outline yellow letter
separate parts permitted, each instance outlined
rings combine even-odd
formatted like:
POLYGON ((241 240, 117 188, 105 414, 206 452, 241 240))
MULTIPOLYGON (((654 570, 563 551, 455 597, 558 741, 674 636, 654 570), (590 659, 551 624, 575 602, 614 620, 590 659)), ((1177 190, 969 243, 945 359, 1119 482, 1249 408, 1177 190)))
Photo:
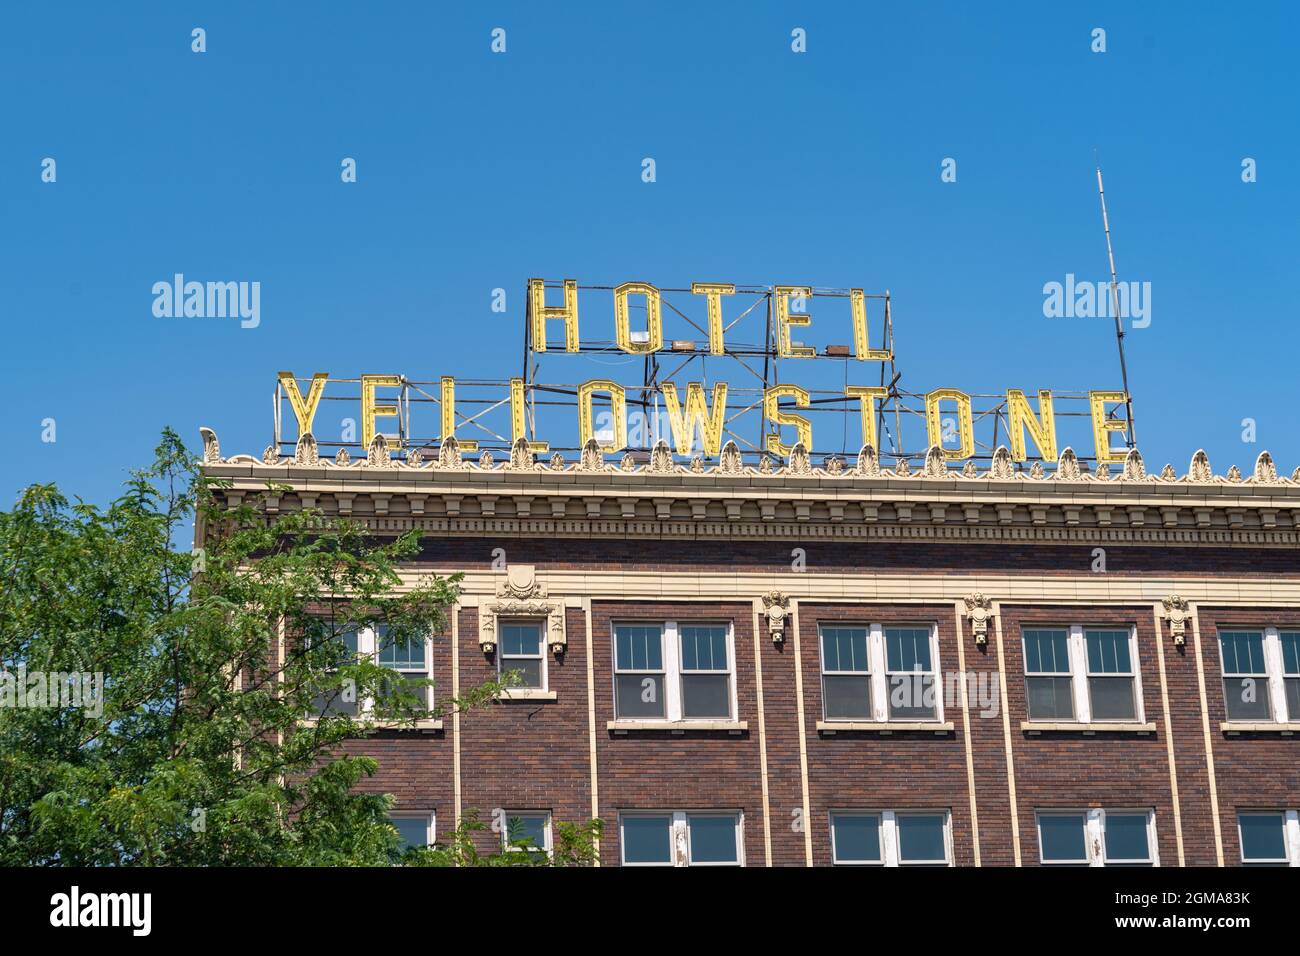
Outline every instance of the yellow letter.
POLYGON ((306 400, 298 388, 294 375, 288 371, 280 371, 278 375, 279 381, 289 400, 297 422, 299 436, 311 432, 315 414, 319 405, 328 377, 328 373, 314 373, 306 400))
POLYGON ((791 326, 809 326, 811 322, 811 314, 791 315, 789 311, 789 297, 797 295, 806 299, 812 296, 812 288, 802 286, 775 286, 774 291, 778 353, 779 357, 813 357, 817 354, 815 348, 807 346, 791 346, 789 330, 791 326))
POLYGON ((608 453, 618 452, 627 446, 625 391, 623 387, 609 380, 590 380, 581 384, 578 389, 580 444, 585 448, 587 441, 594 437, 593 418, 593 391, 606 391, 610 393, 614 430, 614 439, 612 443, 601 445, 602 450, 608 453))
POLYGON ((614 290, 614 300, 616 335, 616 341, 620 349, 631 354, 640 354, 657 352, 663 348, 663 337, 660 306, 660 294, 657 288, 647 283, 628 282, 620 285, 614 290), (628 309, 628 296, 632 294, 641 294, 645 296, 646 303, 648 343, 632 343, 628 309))
POLYGON ((697 424, 702 435, 703 453, 708 456, 717 456, 720 451, 726 412, 727 383, 718 381, 713 387, 713 405, 710 413, 701 382, 689 382, 687 388, 686 412, 684 416, 679 402, 675 383, 665 382, 660 387, 664 395, 670 426, 680 456, 690 456, 697 424))
MULTIPOLYGON (((443 441, 455 435, 455 381, 453 376, 441 376, 440 382, 441 437, 443 441)), ((475 440, 457 439, 458 450, 464 452, 472 452, 478 450, 478 442, 475 440)))
POLYGON ((1027 460, 1023 429, 1027 429, 1040 454, 1044 459, 1053 460, 1058 457, 1055 434, 1052 395, 1049 390, 1039 390, 1039 402, 1041 421, 1035 417, 1024 393, 1018 389, 1009 389, 1007 394, 1008 417, 1012 459, 1021 463, 1027 460))
POLYGON ((876 400, 884 400, 888 394, 888 389, 881 387, 847 386, 844 393, 850 397, 855 397, 859 398, 863 443, 871 446, 878 451, 876 427, 875 404, 876 400))
POLYGON ((944 400, 954 400, 958 407, 959 434, 960 447, 956 449, 942 448, 945 459, 963 459, 971 457, 974 453, 973 421, 970 397, 965 393, 953 388, 942 388, 926 393, 926 414, 928 438, 931 446, 943 446, 942 435, 942 424, 940 418, 940 403, 944 400))
MULTIPOLYGON (((362 443, 367 450, 376 434, 375 421, 377 417, 398 416, 398 407, 394 404, 386 404, 380 405, 376 403, 376 388, 381 387, 399 387, 402 382, 401 376, 392 375, 361 375, 361 397, 362 443)), ((385 436, 391 438, 396 436, 385 436)))
MULTIPOLYGON (((525 399, 524 380, 520 378, 510 378, 510 394, 512 425, 512 444, 519 439, 526 436, 525 413, 525 399)), ((534 441, 529 441, 529 452, 540 454, 549 451, 549 443, 534 441)))
POLYGON ((565 324, 565 334, 566 352, 579 352, 579 346, 577 285, 576 280, 564 279, 564 305, 560 307, 546 307, 545 302, 545 281, 538 278, 529 279, 530 310, 532 319, 532 345, 535 352, 547 352, 546 319, 563 319, 565 324))
POLYGON ((850 289, 850 296, 855 346, 855 355, 859 360, 886 361, 890 359, 891 354, 889 349, 870 350, 869 345, 864 293, 862 289, 850 289))
MULTIPOLYGON (((797 439, 810 453, 812 449, 812 427, 810 421, 804 417, 780 410, 778 402, 779 397, 793 397, 796 407, 806 408, 809 404, 809 393, 799 386, 786 384, 773 387, 765 392, 764 400, 766 417, 777 426, 790 426, 796 429, 797 439)), ((778 455, 785 456, 789 454, 793 446, 781 443, 779 433, 765 436, 765 444, 768 451, 778 455)))
POLYGON ((734 284, 714 283, 692 283, 691 290, 693 294, 702 294, 706 295, 710 350, 710 354, 717 355, 724 354, 724 334, 722 312, 720 299, 722 295, 732 295, 736 292, 734 284))
POLYGON ((1106 403, 1121 403, 1125 401, 1124 392, 1106 391, 1090 391, 1089 395, 1093 425, 1097 463, 1122 463, 1127 453, 1127 448, 1117 451, 1110 445, 1109 432, 1125 432, 1128 424, 1123 420, 1111 419, 1107 416, 1106 403))

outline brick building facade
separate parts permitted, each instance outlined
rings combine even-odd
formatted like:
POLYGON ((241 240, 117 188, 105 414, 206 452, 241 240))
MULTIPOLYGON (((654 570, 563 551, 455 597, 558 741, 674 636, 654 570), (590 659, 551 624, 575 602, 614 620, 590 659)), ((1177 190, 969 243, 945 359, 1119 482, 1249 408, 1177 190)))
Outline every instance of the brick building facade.
POLYGON ((519 442, 508 462, 462 461, 453 438, 433 461, 393 458, 379 437, 365 461, 321 460, 309 436, 292 459, 221 456, 214 434, 205 431, 205 472, 230 480, 229 503, 264 493, 269 479, 293 489, 267 501, 268 511, 313 507, 358 521, 379 536, 421 529, 425 547, 406 575, 465 572, 460 601, 415 663, 452 694, 519 666, 528 686, 487 707, 415 730, 382 730, 349 746, 378 758, 382 769, 366 786, 395 795, 400 829, 410 839, 439 838, 468 810, 515 819, 545 842, 552 821, 604 820, 601 864, 886 865, 1152 864, 1165 866, 1300 862, 1300 480, 1279 478, 1266 452, 1250 476, 1215 476, 1200 452, 1184 476, 1148 474, 1135 451, 1115 474, 1083 471, 1068 450, 1052 474, 1018 471, 1001 449, 988 470, 953 472, 934 451, 922 470, 883 469, 869 447, 854 461, 813 465, 798 445, 785 466, 748 468, 730 443, 715 466, 675 464, 664 446, 642 461, 605 462, 591 445, 579 463, 536 463, 519 442))

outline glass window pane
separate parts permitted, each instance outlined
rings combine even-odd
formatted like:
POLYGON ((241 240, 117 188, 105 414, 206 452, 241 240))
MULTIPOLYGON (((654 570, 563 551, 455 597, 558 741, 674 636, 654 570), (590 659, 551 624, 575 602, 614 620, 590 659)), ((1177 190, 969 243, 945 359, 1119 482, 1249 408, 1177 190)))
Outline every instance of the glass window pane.
POLYGON ((730 695, 730 675, 718 675, 688 674, 682 676, 682 715, 687 718, 725 718, 731 716, 730 695))
POLYGON ((728 670, 728 658, 726 644, 726 629, 721 627, 684 626, 681 630, 682 660, 682 670, 711 670, 724 671, 728 670))
POLYGON ((1085 839, 1085 820, 1083 814, 1054 815, 1040 815, 1038 819, 1041 854, 1044 862, 1069 862, 1078 863, 1087 862, 1085 839))
POLYGON ((1068 677, 1028 677, 1027 682, 1027 699, 1029 718, 1036 720, 1074 720, 1072 688, 1072 680, 1068 677))
POLYGON ((869 719, 872 715, 870 703, 870 678, 866 676, 826 675, 823 679, 825 715, 827 719, 869 719))
POLYGON ((829 627, 822 630, 823 660, 824 671, 864 671, 868 670, 867 653, 867 632, 865 628, 833 628, 829 627))
POLYGON ((881 862, 880 835, 880 817, 876 815, 852 814, 832 814, 832 828, 835 863, 881 862))
POLYGON ((1026 673, 1057 673, 1066 674, 1070 673, 1068 650, 1068 633, 1062 629, 1028 630, 1024 632, 1025 656, 1026 673))
POLYGON ((518 671, 523 682, 514 686, 525 688, 542 688, 542 660, 538 658, 512 658, 503 656, 501 666, 502 673, 513 671, 518 671))
POLYGON ((1132 673, 1130 650, 1130 634, 1126 631, 1116 630, 1088 631, 1085 635, 1087 648, 1088 670, 1092 673, 1132 673))
POLYGON ((540 655, 541 629, 538 624, 507 624, 502 627, 501 634, 501 652, 505 655, 540 655))
POLYGON ((930 649, 930 631, 925 628, 886 628, 885 635, 887 658, 887 671, 929 672, 932 668, 930 649))
POLYGON ((1300 677, 1295 678, 1289 677, 1285 679, 1285 690, 1289 721, 1300 721, 1300 677))
POLYGON ((1148 842, 1147 814, 1116 814, 1106 813, 1105 818, 1105 845, 1107 862, 1116 861, 1145 861, 1151 858, 1148 842))
POLYGON ((523 846, 526 839, 529 849, 546 850, 547 814, 516 814, 510 813, 508 817, 507 828, 507 841, 509 846, 523 846))
POLYGON ((1239 815, 1239 825, 1243 860, 1274 861, 1284 861, 1287 857, 1285 838, 1283 813, 1253 813, 1239 815))
POLYGON ((671 815, 656 816, 627 816, 621 818, 623 858, 626 863, 671 863, 671 815))
POLYGON ((889 690, 889 713, 891 718, 908 719, 931 719, 937 716, 935 678, 930 675, 908 674, 890 676, 888 680, 889 690))
POLYGON ((1300 632, 1281 632, 1279 636, 1283 657, 1284 673, 1300 675, 1300 632))
POLYGON ((946 853, 944 823, 944 816, 940 814, 899 814, 896 819, 898 833, 900 862, 909 863, 946 863, 946 853))
POLYGON ((1093 718, 1101 720, 1132 720, 1136 718, 1134 679, 1126 677, 1103 678, 1091 677, 1088 682, 1093 718))
POLYGON ((1271 719, 1271 708, 1266 678, 1261 677, 1224 678, 1225 699, 1228 718, 1235 720, 1248 720, 1267 721, 1271 719))
POLYGON ((735 816, 714 816, 688 815, 687 819, 691 863, 738 863, 738 852, 736 834, 737 829, 735 816))
POLYGON ((662 674, 617 674, 616 679, 616 706, 617 716, 621 718, 664 718, 665 712, 662 674))
POLYGON ((1220 638, 1223 660, 1224 674, 1245 674, 1262 675, 1266 674, 1263 653, 1263 634, 1258 632, 1222 632, 1220 638))
POLYGON ((390 821, 398 832, 401 849, 405 849, 413 847, 423 847, 428 845, 428 819, 424 817, 391 817, 390 821))

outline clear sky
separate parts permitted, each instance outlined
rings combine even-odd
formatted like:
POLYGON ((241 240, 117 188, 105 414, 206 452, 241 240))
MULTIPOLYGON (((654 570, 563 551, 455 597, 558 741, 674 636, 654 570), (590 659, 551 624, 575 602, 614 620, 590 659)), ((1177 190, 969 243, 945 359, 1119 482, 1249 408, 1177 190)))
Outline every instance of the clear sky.
POLYGON ((6 4, 0 14, 0 277, 6 331, 0 354, 5 501, 28 482, 56 480, 70 493, 103 501, 149 453, 166 423, 197 447, 199 425, 215 427, 226 453, 260 453, 269 441, 275 372, 505 378, 519 370, 524 284, 530 275, 604 285, 637 279, 668 287, 704 280, 891 289, 903 385, 977 390, 1119 387, 1110 320, 1044 316, 1044 283, 1107 277, 1093 166, 1096 149, 1105 173, 1120 279, 1150 283, 1150 323, 1127 338, 1139 443, 1150 468, 1171 460, 1181 472, 1200 446, 1220 473, 1268 448, 1287 473, 1300 462, 1296 344, 1300 204, 1297 4, 1077 3, 83 3, 6 4), (260 322, 154 317, 152 285, 179 272, 194 279, 261 282, 260 322), (342 158, 357 160, 357 183, 341 183, 342 158), (490 311, 495 287, 508 290, 508 313, 490 311), (506 30, 506 53, 491 52, 492 29, 506 30), (191 51, 193 28, 206 29, 206 53, 191 51), (941 181, 943 159, 956 159, 957 182, 941 181), (806 53, 791 51, 793 29, 806 30, 806 53), (643 158, 656 160, 656 182, 642 182, 643 158), (41 181, 44 158, 56 160, 56 182, 41 181), (1244 158, 1255 159, 1257 182, 1242 182, 1244 158), (1106 52, 1091 51, 1096 27, 1106 29, 1106 52), (1243 442, 1244 418, 1256 421, 1256 443, 1243 442), (57 441, 41 440, 51 417, 57 441))

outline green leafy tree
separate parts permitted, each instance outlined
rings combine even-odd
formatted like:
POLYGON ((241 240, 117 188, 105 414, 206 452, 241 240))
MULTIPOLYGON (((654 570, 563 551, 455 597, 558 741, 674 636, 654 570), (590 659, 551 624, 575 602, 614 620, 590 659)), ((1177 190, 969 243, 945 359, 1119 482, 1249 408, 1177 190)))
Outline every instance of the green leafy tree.
POLYGON ((391 798, 357 789, 378 768, 375 759, 343 753, 341 743, 372 730, 378 721, 398 726, 472 709, 499 697, 503 683, 486 683, 455 699, 427 694, 428 681, 395 681, 393 671, 355 652, 347 637, 363 624, 383 625, 388 641, 442 632, 460 577, 430 577, 403 589, 397 567, 418 553, 417 534, 377 543, 352 524, 325 519, 314 510, 269 516, 253 500, 228 511, 177 436, 168 429, 149 468, 133 474, 123 495, 104 508, 69 500, 50 484, 28 487, 13 510, 0 517, 0 865, 381 865, 395 863, 481 865, 591 862, 599 823, 558 827, 557 853, 543 862, 534 851, 481 856, 472 849, 473 817, 461 823, 446 846, 404 853, 388 820, 391 798), (203 531, 204 549, 195 552, 177 543, 190 535, 191 520, 203 531))

